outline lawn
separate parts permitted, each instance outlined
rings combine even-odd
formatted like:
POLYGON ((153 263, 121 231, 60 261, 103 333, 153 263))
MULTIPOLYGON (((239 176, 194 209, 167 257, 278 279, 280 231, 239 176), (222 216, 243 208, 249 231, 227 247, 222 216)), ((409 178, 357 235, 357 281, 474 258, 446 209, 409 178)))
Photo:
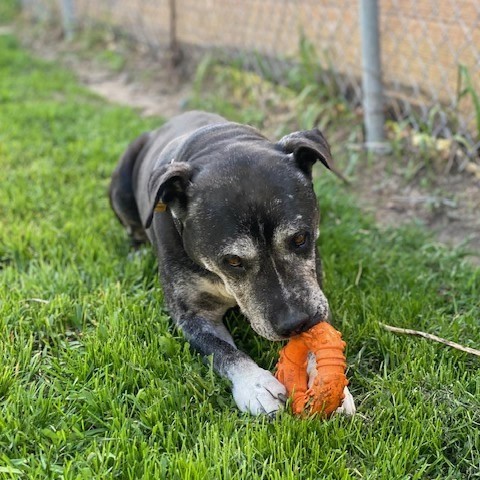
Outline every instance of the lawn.
MULTIPOLYGON (((30 57, 10 35, 0 39, 0 478, 245 479, 480 479, 480 361, 475 357, 420 338, 395 335, 380 328, 379 322, 423 330, 478 348, 480 341, 480 272, 467 264, 462 251, 439 246, 417 226, 398 229, 380 229, 356 207, 355 200, 334 176, 323 174, 316 184, 323 213, 321 244, 325 269, 325 289, 334 313, 334 323, 347 341, 348 375, 359 413, 353 419, 338 416, 328 420, 294 418, 286 411, 274 421, 238 413, 227 382, 218 378, 190 349, 163 309, 161 288, 156 277, 155 259, 149 247, 137 254, 130 253, 127 238, 110 209, 106 193, 110 175, 121 152, 136 135, 159 124, 162 119, 143 119, 133 110, 108 104, 79 86, 71 73, 55 65, 30 57)), ((238 344, 264 367, 273 370, 280 345, 253 337, 248 328, 234 317, 229 319, 238 344)))

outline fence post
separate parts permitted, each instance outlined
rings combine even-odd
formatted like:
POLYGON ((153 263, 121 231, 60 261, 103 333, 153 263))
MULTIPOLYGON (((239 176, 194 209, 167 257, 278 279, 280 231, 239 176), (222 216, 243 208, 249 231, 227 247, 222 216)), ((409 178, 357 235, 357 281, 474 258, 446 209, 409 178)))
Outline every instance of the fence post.
POLYGON ((63 30, 65 37, 66 41, 70 41, 73 39, 75 28, 75 19, 74 4, 74 0, 61 0, 62 20, 63 30))
POLYGON ((387 146, 384 141, 384 131, 383 92, 381 71, 380 40, 378 14, 378 0, 360 0, 360 22, 362 57, 362 79, 363 101, 364 119, 366 134, 366 148, 370 151, 378 152, 379 153, 385 151, 387 146))
POLYGON ((169 0, 169 11, 170 15, 169 24, 169 46, 170 60, 171 66, 175 67, 179 65, 182 60, 182 52, 180 48, 177 36, 177 17, 176 0, 169 0))

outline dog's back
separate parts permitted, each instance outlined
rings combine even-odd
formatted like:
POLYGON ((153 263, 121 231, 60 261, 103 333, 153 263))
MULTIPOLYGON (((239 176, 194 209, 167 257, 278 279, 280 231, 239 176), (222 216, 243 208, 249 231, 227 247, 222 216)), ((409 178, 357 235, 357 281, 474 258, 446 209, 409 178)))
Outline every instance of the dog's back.
POLYGON ((120 159, 119 163, 112 175, 109 191, 110 204, 117 217, 126 229, 131 239, 132 246, 137 246, 146 241, 146 235, 142 224, 140 218, 137 205, 135 200, 132 176, 135 164, 140 154, 149 141, 150 137, 150 133, 144 133, 131 143, 120 159))
MULTIPOLYGON (((282 340, 307 330, 317 323, 328 320, 328 303, 321 289, 321 266, 317 246, 319 210, 312 183, 312 166, 318 160, 328 168, 331 156, 328 144, 319 129, 294 132, 273 143, 253 127, 227 121, 220 116, 202 112, 190 112, 174 118, 159 129, 141 136, 129 146, 113 176, 110 191, 112 207, 136 244, 149 239, 158 259, 165 305, 193 348, 205 356, 213 355, 213 367, 221 375, 232 381, 235 401, 242 411, 272 414, 282 408, 286 399, 286 388, 267 371, 262 369, 245 353, 238 349, 223 322, 225 311, 238 304, 256 333, 271 340, 282 340)), ((344 402, 344 411, 354 413, 354 402, 344 402)), ((352 400, 346 388, 344 398, 352 400)))
MULTIPOLYGON (((121 157, 118 165, 113 173, 109 189, 110 204, 117 217, 126 229, 130 237, 132 246, 136 247, 148 240, 140 215, 135 190, 135 186, 138 181, 138 176, 142 176, 141 165, 147 152, 159 152, 169 143, 173 140, 208 125, 226 122, 223 117, 205 112, 190 111, 174 118, 155 131, 144 133, 132 142, 121 157)), ((155 161, 155 155, 146 160, 155 161)), ((149 168, 143 169, 149 173, 149 168)))

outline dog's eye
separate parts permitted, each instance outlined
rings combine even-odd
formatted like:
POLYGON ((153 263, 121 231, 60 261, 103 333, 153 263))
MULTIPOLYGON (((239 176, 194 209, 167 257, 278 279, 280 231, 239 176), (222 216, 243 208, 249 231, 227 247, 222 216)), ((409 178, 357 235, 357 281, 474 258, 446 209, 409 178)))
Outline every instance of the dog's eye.
POLYGON ((224 258, 227 264, 231 267, 237 268, 241 268, 243 265, 241 258, 235 255, 231 255, 224 258))
POLYGON ((299 248, 303 247, 307 244, 308 238, 308 232, 299 232, 292 237, 292 242, 294 246, 294 247, 299 248))

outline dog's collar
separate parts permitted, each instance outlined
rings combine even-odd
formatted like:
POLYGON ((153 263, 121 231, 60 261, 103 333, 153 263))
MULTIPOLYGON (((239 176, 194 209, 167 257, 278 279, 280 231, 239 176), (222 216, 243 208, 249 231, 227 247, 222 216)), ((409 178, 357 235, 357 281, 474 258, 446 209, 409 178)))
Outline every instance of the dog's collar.
MULTIPOLYGON (((181 221, 174 215, 172 211, 170 211, 171 217, 175 226, 176 229, 180 237, 182 237, 183 231, 183 225, 181 221)), ((154 212, 163 212, 167 211, 167 204, 160 202, 158 202, 154 209, 154 212)))
POLYGON ((156 212, 165 212, 167 208, 167 205, 165 203, 159 202, 158 202, 155 207, 154 210, 156 212))

